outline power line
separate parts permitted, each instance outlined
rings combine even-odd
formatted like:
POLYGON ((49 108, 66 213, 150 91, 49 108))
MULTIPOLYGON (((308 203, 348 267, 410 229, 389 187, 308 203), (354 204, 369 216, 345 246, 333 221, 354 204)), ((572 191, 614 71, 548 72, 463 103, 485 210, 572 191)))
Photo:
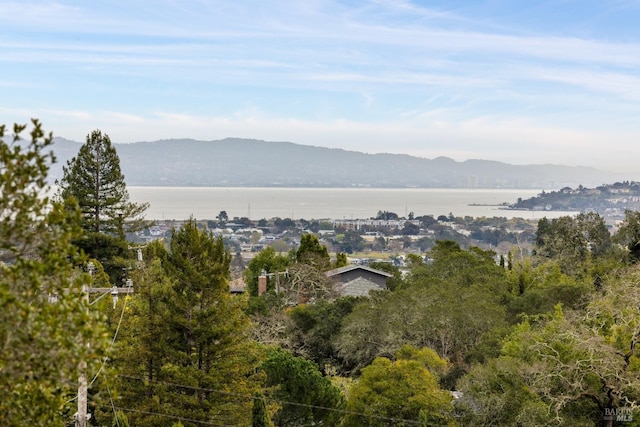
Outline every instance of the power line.
MULTIPOLYGON (((105 356, 99 369, 89 385, 87 384, 86 369, 86 361, 82 359, 79 366, 80 375, 78 382, 78 410, 75 415, 75 423, 76 427, 86 427, 90 416, 87 412, 88 387, 94 383, 103 369, 107 360, 105 356)), ((90 293, 102 293, 103 295, 94 301, 94 303, 108 293, 112 294, 115 309, 119 293, 123 293, 127 294, 133 293, 133 284, 131 279, 126 279, 125 283, 126 287, 119 288, 115 285, 110 288, 94 288, 87 284, 83 284, 82 290, 85 295, 87 312, 91 304, 90 299, 90 293)), ((120 319, 112 341, 110 349, 112 348, 118 333, 124 314, 126 303, 126 297, 120 319)), ((89 274, 92 278, 95 270, 93 262, 89 261, 86 266, 89 274)))
POLYGON ((107 381, 105 381, 105 385, 107 389, 111 405, 113 410, 114 416, 115 422, 116 420, 117 427, 120 427, 120 423, 119 423, 117 411, 115 407, 110 389, 107 381))
MULTIPOLYGON (((128 294, 124 300, 122 309, 120 317, 109 348, 109 352, 112 349, 117 337, 125 312, 126 306, 128 299, 128 294)), ((98 371, 93 378, 88 387, 92 386, 102 371, 109 356, 105 355, 103 359, 102 363, 98 371)))
MULTIPOLYGON (((418 421, 405 419, 380 416, 372 414, 365 414, 360 412, 347 410, 343 409, 331 408, 318 405, 299 403, 275 399, 265 396, 265 399, 271 402, 314 409, 318 409, 341 413, 345 415, 353 415, 385 421, 395 422, 396 423, 400 422, 418 425, 422 424, 418 421)), ((187 389, 210 392, 239 397, 241 397, 246 400, 248 399, 253 400, 253 396, 244 395, 244 394, 194 386, 184 385, 169 382, 154 380, 150 380, 140 377, 125 375, 117 375, 120 377, 169 386, 187 389)))
MULTIPOLYGON (((167 418, 174 419, 180 421, 185 421, 198 424, 214 426, 229 426, 229 424, 223 424, 207 421, 193 419, 170 414, 154 412, 122 407, 117 406, 113 406, 113 409, 125 412, 130 412, 137 413, 145 415, 150 415, 159 416, 167 418)), ((111 407, 103 405, 98 405, 96 406, 105 409, 110 409, 111 407)))

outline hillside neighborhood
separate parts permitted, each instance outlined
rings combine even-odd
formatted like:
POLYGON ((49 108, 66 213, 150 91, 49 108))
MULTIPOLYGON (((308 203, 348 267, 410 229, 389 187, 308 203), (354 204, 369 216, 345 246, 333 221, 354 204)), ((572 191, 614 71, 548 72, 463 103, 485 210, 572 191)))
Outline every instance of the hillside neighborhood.
POLYGON ((2 331, 5 342, 1 374, 9 381, 0 385, 9 400, 0 400, 0 418, 13 419, 17 407, 21 418, 66 421, 74 419, 77 427, 86 427, 92 418, 100 425, 158 425, 194 427, 201 423, 262 426, 338 425, 352 427, 396 424, 397 419, 417 425, 485 425, 499 417, 501 425, 516 425, 519 416, 533 416, 531 425, 562 425, 565 419, 628 421, 638 416, 637 407, 626 405, 640 395, 636 348, 639 311, 640 212, 625 208, 638 200, 629 189, 636 183, 616 183, 606 196, 606 218, 585 202, 605 192, 567 189, 517 204, 567 209, 574 198, 581 198, 580 212, 532 221, 519 218, 404 214, 381 210, 371 218, 307 220, 303 219, 230 217, 223 210, 214 218, 155 222, 144 219, 149 202, 130 202, 117 155, 108 136, 96 129, 66 167, 55 198, 45 198, 48 155, 41 152, 52 143, 34 119, 31 144, 13 151, 4 146, 10 185, 5 187, 2 259, 2 331), (45 392, 47 405, 23 406, 26 397, 45 392), (496 378, 511 378, 513 388, 486 386, 496 378), (494 412, 496 400, 508 401, 509 410, 494 412), (602 316, 608 321, 594 328, 593 319, 602 316), (588 399, 579 390, 589 389, 588 399))

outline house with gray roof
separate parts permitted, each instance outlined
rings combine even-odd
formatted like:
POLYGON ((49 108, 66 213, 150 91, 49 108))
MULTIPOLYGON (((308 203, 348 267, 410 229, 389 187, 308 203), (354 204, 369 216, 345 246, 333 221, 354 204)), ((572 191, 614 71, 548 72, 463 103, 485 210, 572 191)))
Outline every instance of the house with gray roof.
POLYGON ((359 265, 350 265, 327 271, 325 274, 336 282, 336 289, 341 296, 368 296, 371 290, 382 290, 387 288, 387 279, 394 276, 392 274, 365 266, 359 265))

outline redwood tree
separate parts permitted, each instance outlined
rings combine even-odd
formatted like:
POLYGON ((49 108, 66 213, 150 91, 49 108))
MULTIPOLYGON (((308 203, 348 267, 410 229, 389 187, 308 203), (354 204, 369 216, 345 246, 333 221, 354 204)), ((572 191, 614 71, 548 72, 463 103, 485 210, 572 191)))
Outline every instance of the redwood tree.
POLYGON ((83 227, 87 232, 117 234, 121 236, 125 229, 129 230, 138 229, 143 225, 143 213, 149 207, 148 203, 139 204, 130 202, 123 173, 120 168, 120 161, 115 148, 107 134, 103 134, 100 130, 95 130, 86 136, 86 142, 81 147, 77 156, 71 159, 63 169, 63 177, 59 183, 60 187, 60 195, 65 201, 72 196, 80 207, 83 217, 83 227))
POLYGON ((244 311, 246 298, 231 296, 229 289, 229 268, 232 255, 225 249, 222 239, 198 228, 195 220, 189 220, 179 229, 172 232, 169 252, 159 242, 148 246, 145 251, 145 266, 132 274, 137 288, 127 311, 121 338, 126 344, 114 359, 120 374, 115 386, 121 399, 117 404, 137 411, 127 414, 133 426, 170 426, 173 418, 195 420, 184 425, 250 425, 255 392, 261 389, 261 380, 265 376, 257 371, 260 362, 257 344, 250 339, 250 320, 244 311))

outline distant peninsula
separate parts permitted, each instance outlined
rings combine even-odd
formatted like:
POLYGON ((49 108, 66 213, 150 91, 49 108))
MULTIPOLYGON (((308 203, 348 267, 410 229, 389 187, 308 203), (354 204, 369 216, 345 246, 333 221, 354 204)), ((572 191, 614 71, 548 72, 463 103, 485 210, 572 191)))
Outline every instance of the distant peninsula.
MULTIPOLYGON (((384 188, 475 188, 556 189, 565 187, 590 186, 633 178, 588 167, 576 167, 550 164, 538 165, 515 165, 487 160, 470 160, 459 162, 446 157, 431 159, 399 154, 372 154, 291 143, 233 138, 205 141, 177 139, 125 144, 113 141, 119 155, 127 184, 133 186, 196 186, 219 187, 361 187, 384 188)), ((50 173, 54 180, 61 177, 63 164, 77 154, 82 143, 55 137, 53 149, 58 161, 50 173)))
POLYGON ((545 210, 552 211, 591 211, 607 217, 622 217, 625 210, 640 210, 640 182, 628 181, 623 181, 591 188, 580 186, 576 188, 565 187, 557 191, 541 192, 538 196, 524 200, 520 199, 508 208, 512 209, 531 210, 541 211, 545 210))

